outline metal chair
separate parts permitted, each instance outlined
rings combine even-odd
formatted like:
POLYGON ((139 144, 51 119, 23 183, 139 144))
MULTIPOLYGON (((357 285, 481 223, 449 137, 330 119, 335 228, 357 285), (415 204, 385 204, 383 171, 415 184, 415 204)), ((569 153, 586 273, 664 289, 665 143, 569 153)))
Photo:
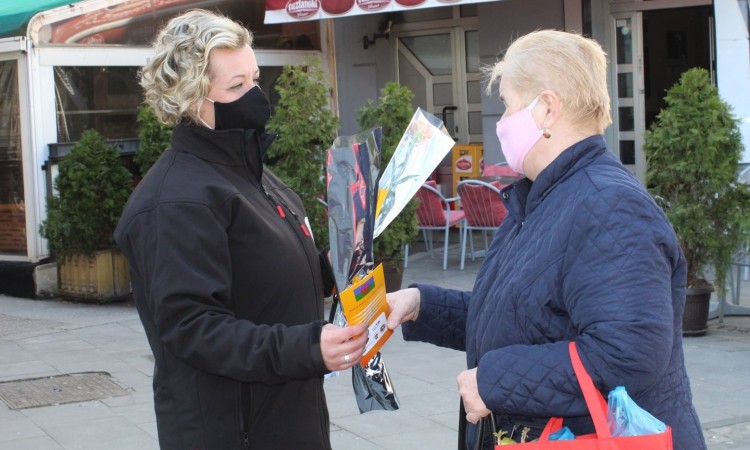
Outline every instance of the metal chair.
POLYGON ((496 164, 490 165, 485 165, 481 175, 485 177, 490 176, 497 176, 512 177, 517 179, 521 177, 521 174, 515 171, 509 167, 507 163, 500 163, 496 164))
POLYGON ((447 270, 447 264, 449 237, 449 232, 451 227, 461 224, 465 221, 465 215, 463 211, 459 210, 452 210, 451 207, 458 199, 458 197, 451 198, 447 198, 438 190, 435 181, 428 181, 421 186, 416 195, 419 200, 419 205, 416 211, 419 223, 419 229, 422 231, 427 251, 432 255, 433 246, 432 231, 444 231, 444 243, 443 270, 447 270))
POLYGON ((457 183, 457 191, 466 219, 462 229, 461 271, 465 267, 466 244, 469 240, 472 261, 475 257, 473 235, 473 230, 482 230, 484 238, 485 253, 489 246, 487 235, 488 231, 496 232, 507 215, 507 211, 502 201, 500 190, 503 186, 498 182, 489 183, 478 180, 468 179, 457 183))

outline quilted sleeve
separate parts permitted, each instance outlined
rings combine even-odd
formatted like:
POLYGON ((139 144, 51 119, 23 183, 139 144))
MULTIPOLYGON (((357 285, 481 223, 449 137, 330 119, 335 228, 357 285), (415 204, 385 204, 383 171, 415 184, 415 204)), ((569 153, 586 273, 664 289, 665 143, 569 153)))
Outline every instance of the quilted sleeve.
POLYGON ((439 346, 464 351, 466 347, 466 319, 468 304, 471 293, 428 285, 417 284, 409 287, 417 287, 420 292, 421 302, 419 315, 416 321, 404 323, 402 329, 405 340, 426 342, 439 346))
MULTIPOLYGON (((605 393, 617 386, 625 385, 633 397, 654 387, 664 374, 670 360, 677 323, 672 302, 672 270, 679 265, 682 257, 671 227, 662 213, 644 192, 634 188, 611 187, 589 195, 576 206, 575 217, 561 262, 559 290, 566 313, 578 334, 576 341, 583 362, 597 387, 605 393)), ((485 353, 478 365, 479 392, 488 407, 496 412, 541 417, 586 415, 587 411, 573 373, 565 341, 540 345, 514 345, 485 353)))

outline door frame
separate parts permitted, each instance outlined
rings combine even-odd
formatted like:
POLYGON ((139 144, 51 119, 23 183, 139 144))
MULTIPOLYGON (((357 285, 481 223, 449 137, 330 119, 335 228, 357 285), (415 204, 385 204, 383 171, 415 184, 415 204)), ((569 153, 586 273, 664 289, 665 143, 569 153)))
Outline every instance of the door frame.
POLYGON ((645 97, 642 20, 642 14, 639 10, 634 12, 618 13, 612 14, 610 19, 612 23, 610 40, 611 44, 610 55, 613 55, 611 63, 614 74, 614 81, 612 90, 615 101, 612 113, 618 157, 620 157, 620 142, 625 141, 634 141, 634 164, 625 165, 638 179, 645 181, 646 162, 645 153, 643 149, 643 138, 645 131, 645 97), (617 59, 618 53, 617 44, 618 22, 630 20, 631 52, 631 64, 620 63, 617 59), (619 74, 632 73, 633 97, 620 97, 619 86, 619 74), (633 130, 621 130, 621 108, 633 108, 633 130))

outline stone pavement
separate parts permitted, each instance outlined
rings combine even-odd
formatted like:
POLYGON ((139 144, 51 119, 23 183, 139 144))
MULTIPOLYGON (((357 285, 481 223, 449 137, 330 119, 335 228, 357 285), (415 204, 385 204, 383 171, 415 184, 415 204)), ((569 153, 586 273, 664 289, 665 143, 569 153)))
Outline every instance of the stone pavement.
MULTIPOLYGON (((13 410, 0 400, 0 448, 6 450, 146 450, 158 448, 152 401, 151 379, 153 362, 137 313, 131 302, 102 305, 77 304, 58 300, 29 300, 0 295, 0 391, 7 381, 89 372, 106 372, 127 394, 89 401, 13 410)), ((333 447, 338 450, 413 449, 447 450, 456 448, 459 397, 455 385, 455 377, 464 367, 464 355, 460 352, 402 340, 400 332, 396 332, 382 352, 401 405, 399 411, 359 414, 352 390, 349 370, 326 381, 333 447)), ((750 317, 726 317, 723 323, 711 319, 709 334, 684 340, 685 352, 696 404, 710 449, 750 449, 750 317)), ((470 290, 481 260, 469 261, 464 271, 458 270, 458 249, 452 246, 448 271, 441 270, 442 259, 438 253, 434 259, 423 253, 411 255, 403 285, 417 281, 470 290)), ((744 282, 742 304, 750 305, 750 282, 744 282)))

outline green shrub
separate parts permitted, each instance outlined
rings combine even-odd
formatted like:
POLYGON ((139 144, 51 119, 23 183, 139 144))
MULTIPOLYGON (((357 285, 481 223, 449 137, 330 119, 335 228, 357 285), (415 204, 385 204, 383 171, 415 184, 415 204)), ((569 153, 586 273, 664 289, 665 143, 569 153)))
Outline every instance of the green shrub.
POLYGON ((667 91, 666 99, 667 107, 660 112, 657 121, 645 135, 644 149, 648 161, 646 179, 650 192, 663 207, 676 232, 688 264, 687 287, 701 287, 706 285, 704 270, 712 267, 715 272, 714 285, 721 294, 733 256, 748 230, 748 212, 750 208, 750 193, 747 186, 737 182, 739 163, 743 148, 737 119, 732 114, 729 106, 719 96, 717 88, 711 84, 708 72, 704 69, 694 68, 685 72, 677 83, 667 91))
MULTIPOLYGON (((382 127, 381 172, 385 169, 393 154, 413 115, 413 109, 411 105, 413 94, 409 89, 394 82, 388 82, 381 91, 377 106, 370 100, 357 112, 360 129, 365 130, 378 126, 382 127)), ((412 200, 406 206, 376 239, 373 245, 373 251, 375 262, 399 262, 404 259, 403 245, 412 242, 419 232, 416 211, 417 205, 416 200, 412 200)))
POLYGON ((139 129, 139 145, 135 155, 134 160, 138 166, 141 175, 145 175, 148 170, 158 159, 165 150, 171 145, 172 127, 161 122, 159 120, 151 108, 146 103, 139 107, 138 111, 137 122, 140 124, 139 129))
POLYGON ((276 83, 276 90, 279 95, 279 101, 267 126, 268 131, 277 133, 278 137, 270 148, 267 163, 271 170, 296 192, 302 199, 317 245, 321 248, 328 245, 329 238, 327 217, 325 208, 317 201, 315 197, 326 198, 326 153, 335 138, 339 124, 337 116, 330 110, 330 91, 325 81, 325 75, 318 62, 314 61, 309 66, 285 66, 276 83))
POLYGON ((81 253, 89 254, 115 246, 113 233, 132 188, 132 176, 122 164, 118 151, 107 144, 96 130, 86 130, 67 156, 59 164, 59 172, 53 184, 59 195, 48 198, 47 215, 40 228, 40 234, 49 241, 50 248, 59 256, 81 253))

